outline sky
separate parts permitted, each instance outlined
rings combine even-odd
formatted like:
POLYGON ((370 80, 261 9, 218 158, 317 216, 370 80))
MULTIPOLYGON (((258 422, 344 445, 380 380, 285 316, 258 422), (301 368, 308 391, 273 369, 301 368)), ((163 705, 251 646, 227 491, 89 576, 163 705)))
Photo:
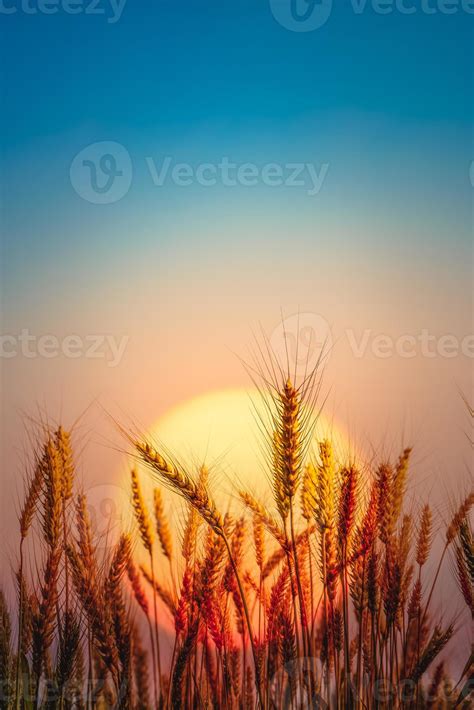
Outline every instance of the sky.
POLYGON ((330 343, 324 376, 327 413, 361 447, 391 454, 407 443, 415 445, 413 491, 431 497, 442 519, 472 476, 472 450, 466 437, 471 423, 459 393, 473 397, 472 191, 474 179, 472 133, 472 5, 451 0, 327 1, 312 6, 301 0, 291 9, 290 0, 127 1, 121 9, 108 1, 1 0, 2 140, 1 404, 3 504, 4 562, 11 557, 11 538, 32 422, 45 417, 70 425, 80 417, 81 473, 85 481, 114 480, 121 465, 104 410, 150 426, 175 406, 208 392, 244 387, 250 382, 243 364, 260 324, 277 351, 284 332, 308 349, 308 334, 330 343))

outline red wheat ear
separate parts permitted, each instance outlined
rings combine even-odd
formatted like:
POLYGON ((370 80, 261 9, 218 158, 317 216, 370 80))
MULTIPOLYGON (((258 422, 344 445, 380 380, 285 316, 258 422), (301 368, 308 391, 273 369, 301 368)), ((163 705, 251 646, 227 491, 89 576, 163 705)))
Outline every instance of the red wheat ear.
POLYGON ((347 548, 354 528, 356 507, 357 503, 357 494, 358 472, 353 465, 343 469, 339 502, 338 521, 338 535, 341 548, 347 548))
POLYGON ((296 686, 296 677, 292 667, 297 657, 296 650, 295 632, 292 620, 286 610, 282 610, 280 614, 278 622, 279 628, 279 632, 280 654, 283 667, 286 669, 292 697, 294 697, 296 686))
POLYGON ((384 544, 389 544, 393 531, 393 473, 391 467, 387 464, 383 464, 378 467, 376 482, 378 493, 378 525, 380 538, 384 544))
POLYGON ((175 618, 175 629, 177 637, 186 630, 191 613, 193 601, 192 594, 193 573, 191 568, 187 567, 184 573, 182 583, 180 595, 176 609, 175 618))
POLYGON ((129 578, 134 596, 138 604, 147 617, 149 614, 149 606, 147 597, 142 586, 139 574, 131 558, 127 562, 127 568, 128 578, 129 578))

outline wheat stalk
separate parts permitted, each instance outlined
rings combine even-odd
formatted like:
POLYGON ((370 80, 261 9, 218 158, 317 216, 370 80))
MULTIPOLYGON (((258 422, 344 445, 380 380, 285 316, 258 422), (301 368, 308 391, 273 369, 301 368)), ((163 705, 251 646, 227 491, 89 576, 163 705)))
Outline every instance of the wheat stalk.
POLYGON ((421 568, 426 562, 428 558, 432 541, 432 514, 429 505, 425 505, 422 511, 421 520, 416 550, 416 561, 421 568))
POLYGON ((172 555, 172 539, 168 521, 165 516, 161 491, 159 488, 154 488, 154 509, 156 529, 163 553, 171 563, 172 555))
POLYGON ((423 652, 419 661, 415 667, 410 677, 414 682, 418 682, 434 660, 436 658, 452 637, 454 631, 453 626, 449 626, 444 632, 438 627, 436 627, 426 647, 423 652))
POLYGON ((288 548, 288 542, 285 534, 276 520, 267 510, 263 504, 258 501, 249 493, 243 490, 239 490, 238 493, 241 500, 246 506, 261 522, 267 530, 285 550, 288 548))
POLYGON ((132 503, 141 540, 145 548, 150 555, 152 554, 153 544, 153 536, 152 527, 149 514, 145 504, 138 476, 137 470, 134 467, 131 471, 132 503))
POLYGON ((101 590, 97 579, 90 574, 90 570, 85 566, 76 549, 69 545, 67 549, 73 580, 77 595, 80 599, 89 621, 95 646, 103 662, 116 678, 118 666, 118 654, 116 644, 110 629, 110 620, 107 607, 104 607, 101 590))
POLYGON ((207 490, 206 486, 200 483, 196 483, 188 474, 167 462, 149 443, 136 441, 135 446, 142 459, 153 471, 159 475, 162 481, 190 503, 217 534, 221 535, 223 531, 223 520, 207 490))
POLYGON ((141 644, 139 634, 135 631, 133 638, 133 661, 135 688, 135 706, 136 710, 147 710, 150 706, 149 680, 148 673, 148 654, 141 644))

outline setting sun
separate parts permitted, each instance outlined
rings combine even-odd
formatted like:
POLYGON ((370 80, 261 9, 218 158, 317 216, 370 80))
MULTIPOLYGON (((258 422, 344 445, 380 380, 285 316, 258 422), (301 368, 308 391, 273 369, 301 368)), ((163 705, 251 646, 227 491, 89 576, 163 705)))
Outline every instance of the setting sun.
MULTIPOLYGON (((242 389, 221 390, 204 394, 177 405, 157 421, 150 430, 151 437, 164 445, 171 454, 179 453, 179 461, 193 473, 204 463, 217 480, 221 494, 229 496, 234 492, 233 488, 242 484, 258 495, 268 494, 268 471, 265 465, 265 452, 266 440, 261 428, 257 424, 266 414, 261 396, 257 389, 242 389)), ((338 458, 345 459, 349 451, 349 444, 339 430, 322 415, 317 421, 313 442, 330 435, 338 458)))

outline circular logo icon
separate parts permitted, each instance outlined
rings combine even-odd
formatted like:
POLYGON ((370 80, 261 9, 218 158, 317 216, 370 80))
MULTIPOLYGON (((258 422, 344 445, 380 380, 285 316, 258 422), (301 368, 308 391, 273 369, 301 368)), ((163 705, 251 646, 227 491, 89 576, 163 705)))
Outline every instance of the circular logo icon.
POLYGON ((270 0, 270 4, 271 10, 276 20, 285 28, 291 31, 298 32, 311 32, 323 26, 329 19, 332 9, 332 0, 270 0))
POLYGON ((96 484, 85 491, 87 503, 87 511, 90 519, 93 544, 99 551, 114 546, 121 533, 129 529, 130 517, 130 502, 129 497, 122 487, 112 484, 96 484))
POLYGON ((316 658, 303 657, 294 660, 277 669, 270 682, 270 696, 276 707, 296 710, 327 710, 328 705, 317 690, 315 680, 322 671, 320 660, 316 658))
POLYGON ((300 377, 303 377, 311 372, 319 363, 323 365, 327 363, 332 347, 332 340, 331 331, 328 323, 321 315, 313 313, 302 313, 293 315, 283 320, 275 329, 270 338, 270 344, 273 352, 283 370, 300 377))
POLYGON ((70 181, 77 194, 85 200, 94 204, 110 204, 118 201, 126 195, 130 188, 133 172, 132 163, 129 153, 121 144, 111 141, 104 141, 92 144, 80 151, 74 158, 70 167, 70 181))

